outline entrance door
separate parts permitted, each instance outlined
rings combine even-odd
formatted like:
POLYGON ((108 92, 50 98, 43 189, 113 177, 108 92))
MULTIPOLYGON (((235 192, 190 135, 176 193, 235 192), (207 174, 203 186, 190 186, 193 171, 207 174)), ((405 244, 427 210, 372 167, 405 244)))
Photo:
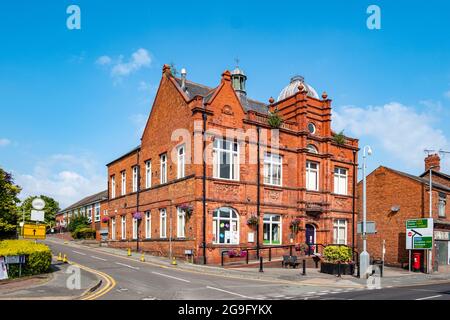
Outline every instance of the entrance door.
MULTIPOLYGON (((310 224, 306 224, 305 227, 306 231, 305 232, 305 240, 306 244, 315 244, 316 242, 316 238, 315 240, 316 234, 315 230, 316 231, 314 226, 310 224)), ((312 254, 314 253, 314 249, 311 247, 310 246, 311 251, 310 254, 312 254)))

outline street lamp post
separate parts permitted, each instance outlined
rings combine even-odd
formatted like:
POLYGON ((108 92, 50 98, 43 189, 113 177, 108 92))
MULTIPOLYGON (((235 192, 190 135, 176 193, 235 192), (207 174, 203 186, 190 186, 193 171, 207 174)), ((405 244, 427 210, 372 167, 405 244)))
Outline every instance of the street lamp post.
MULTIPOLYGON (((433 211, 432 198, 433 200, 432 193, 432 169, 436 168, 438 166, 431 166, 429 169, 429 218, 433 218, 433 214, 432 216, 433 211)), ((429 251, 428 249, 427 273, 431 274, 432 264, 432 249, 430 249, 429 251)))
POLYGON ((365 146, 363 149, 363 165, 362 169, 363 177, 363 217, 362 228, 363 250, 360 256, 360 277, 366 277, 367 273, 370 263, 370 256, 367 250, 367 246, 366 219, 367 215, 366 188, 366 151, 368 156, 372 156, 372 150, 370 146, 365 146))

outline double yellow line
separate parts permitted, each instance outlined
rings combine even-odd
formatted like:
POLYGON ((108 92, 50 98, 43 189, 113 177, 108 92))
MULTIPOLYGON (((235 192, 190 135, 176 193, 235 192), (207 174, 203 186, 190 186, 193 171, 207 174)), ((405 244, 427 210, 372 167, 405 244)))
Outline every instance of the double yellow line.
MULTIPOLYGON (((69 264, 80 268, 86 271, 97 275, 102 278, 102 285, 100 290, 98 291, 90 292, 90 289, 86 290, 81 296, 79 299, 82 300, 94 300, 104 295, 113 289, 116 285, 116 281, 109 275, 103 272, 96 270, 90 268, 73 262, 68 261, 69 264)), ((54 258, 57 259, 56 255, 54 258)))
POLYGON ((88 267, 80 265, 75 263, 70 263, 88 272, 93 273, 101 277, 104 281, 104 283, 100 290, 90 293, 88 289, 81 297, 80 300, 94 300, 104 295, 110 291, 116 286, 116 282, 112 277, 105 273, 97 270, 92 269, 88 267))

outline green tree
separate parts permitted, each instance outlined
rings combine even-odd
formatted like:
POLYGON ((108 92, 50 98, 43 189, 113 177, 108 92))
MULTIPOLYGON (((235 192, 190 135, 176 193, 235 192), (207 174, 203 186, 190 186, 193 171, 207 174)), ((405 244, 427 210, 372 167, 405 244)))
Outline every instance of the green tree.
MULTIPOLYGON (((45 206, 43 210, 45 213, 44 218, 46 223, 50 228, 54 226, 55 218, 56 214, 60 211, 59 203, 52 198, 47 196, 42 195, 38 197, 45 201, 45 206)), ((32 202, 35 199, 39 196, 30 196, 24 200, 20 208, 21 210, 21 214, 25 213, 25 220, 29 222, 31 218, 32 202)))
POLYGON ((13 178, 11 174, 6 172, 0 167, 0 238, 12 233, 15 233, 17 226, 18 217, 17 212, 17 205, 20 201, 17 197, 21 190, 19 186, 14 184, 13 178))

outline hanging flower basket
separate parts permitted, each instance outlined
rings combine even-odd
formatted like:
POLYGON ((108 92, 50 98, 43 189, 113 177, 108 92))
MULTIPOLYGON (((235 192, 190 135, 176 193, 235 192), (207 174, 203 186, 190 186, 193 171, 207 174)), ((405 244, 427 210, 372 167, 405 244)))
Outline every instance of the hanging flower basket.
POLYGON ((187 218, 190 218, 193 212, 193 206, 190 204, 185 203, 179 206, 180 209, 185 212, 187 218))
POLYGON ((108 223, 110 221, 110 217, 106 216, 104 216, 103 218, 102 216, 101 222, 104 223, 108 223))
POLYGON ((301 219, 297 218, 295 218, 295 219, 291 221, 290 225, 290 229, 291 229, 293 233, 298 233, 300 222, 301 224, 301 219))
POLYGON ((142 220, 142 213, 140 212, 136 212, 133 214, 133 218, 137 220, 142 220))
POLYGON ((247 219, 247 225, 252 226, 257 226, 259 224, 259 220, 257 216, 253 215, 247 219))

